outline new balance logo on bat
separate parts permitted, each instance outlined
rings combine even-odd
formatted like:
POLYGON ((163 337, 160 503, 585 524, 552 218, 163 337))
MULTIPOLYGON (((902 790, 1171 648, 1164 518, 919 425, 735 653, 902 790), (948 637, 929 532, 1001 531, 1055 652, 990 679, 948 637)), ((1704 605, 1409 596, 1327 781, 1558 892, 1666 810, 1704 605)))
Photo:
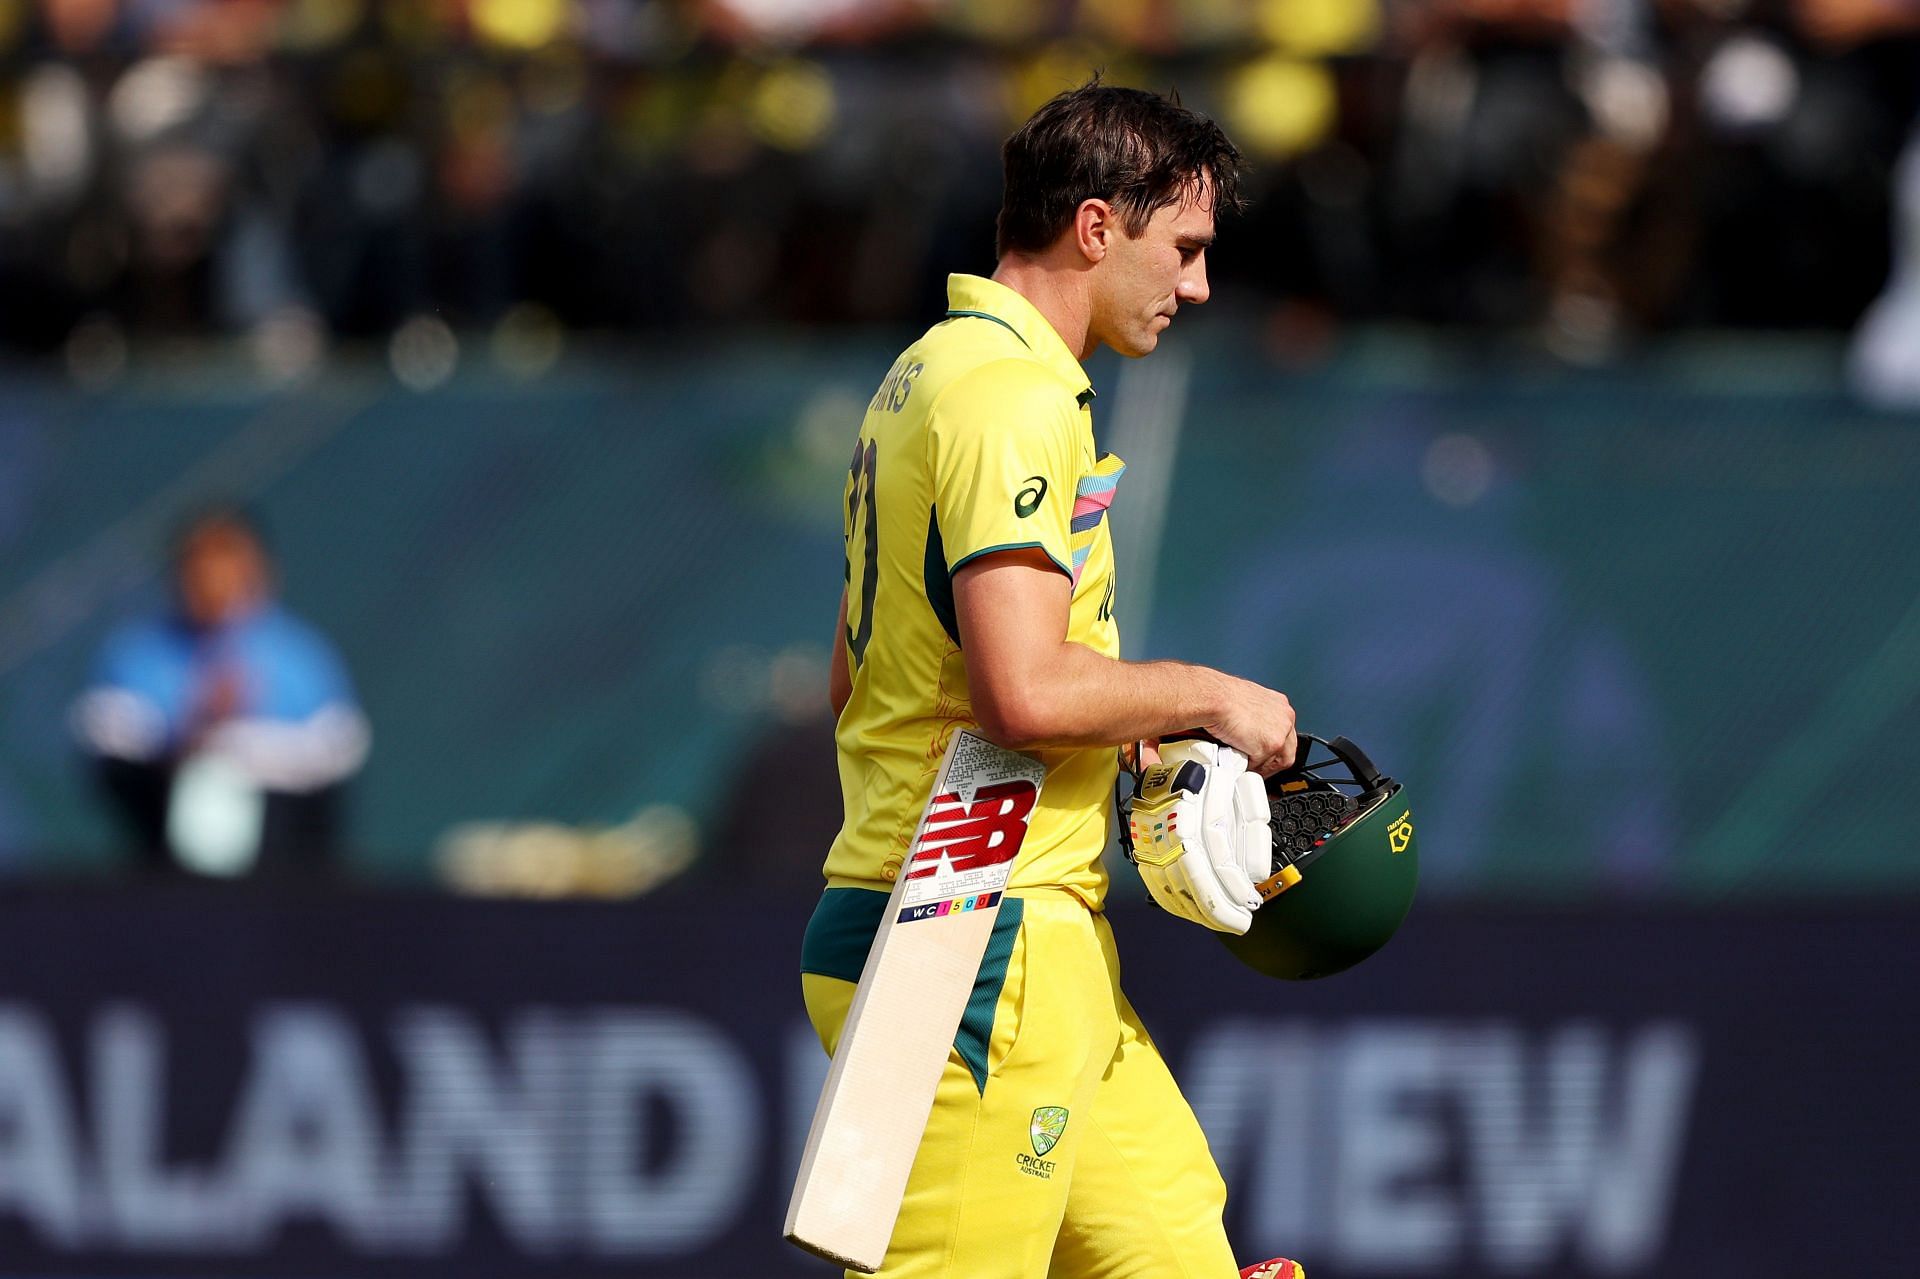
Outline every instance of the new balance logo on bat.
POLYGON ((920 879, 936 874, 944 858, 955 873, 1011 861, 1023 841, 1026 820, 1037 800, 1038 788, 1027 780, 1014 780, 981 787, 971 805, 963 803, 957 794, 944 794, 935 799, 923 835, 907 870, 907 879, 920 879))

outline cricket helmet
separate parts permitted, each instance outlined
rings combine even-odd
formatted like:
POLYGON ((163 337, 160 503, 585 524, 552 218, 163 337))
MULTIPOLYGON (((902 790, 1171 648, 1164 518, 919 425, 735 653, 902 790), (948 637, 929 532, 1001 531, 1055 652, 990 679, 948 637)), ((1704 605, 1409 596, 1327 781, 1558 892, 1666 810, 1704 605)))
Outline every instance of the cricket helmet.
POLYGON ((1399 782, 1382 775, 1362 751, 1344 736, 1328 740, 1301 733, 1295 765, 1267 779, 1274 845, 1274 874, 1258 885, 1264 901, 1245 936, 1220 934, 1225 944, 1243 962, 1265 975, 1290 980, 1318 979, 1348 969, 1387 944, 1410 909, 1418 877, 1418 853, 1410 802, 1399 782), (1312 762, 1316 748, 1331 757, 1312 762))

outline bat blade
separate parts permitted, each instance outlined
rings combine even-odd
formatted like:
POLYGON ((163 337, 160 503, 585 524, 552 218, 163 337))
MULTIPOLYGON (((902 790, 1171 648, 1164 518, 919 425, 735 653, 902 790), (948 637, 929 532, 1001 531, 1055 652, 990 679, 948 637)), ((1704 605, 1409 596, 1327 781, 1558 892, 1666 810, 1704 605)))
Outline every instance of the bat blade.
POLYGON ((876 933, 815 1112, 783 1228, 789 1242, 850 1269, 872 1274, 883 1263, 909 1176, 949 1054, 1044 778, 1044 767, 1028 756, 1004 750, 965 730, 956 729, 876 933))

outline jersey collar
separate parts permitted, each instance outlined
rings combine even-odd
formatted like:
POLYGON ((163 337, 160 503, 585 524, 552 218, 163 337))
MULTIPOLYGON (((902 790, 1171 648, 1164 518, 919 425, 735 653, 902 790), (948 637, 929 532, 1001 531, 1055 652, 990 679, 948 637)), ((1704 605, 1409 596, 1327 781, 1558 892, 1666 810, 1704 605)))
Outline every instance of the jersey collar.
POLYGON ((948 317, 973 316, 996 322, 1012 332, 1047 367, 1063 379, 1084 389, 1078 395, 1083 403, 1092 398, 1094 391, 1081 365, 1049 321, 1020 293, 989 278, 957 273, 948 276, 948 317))

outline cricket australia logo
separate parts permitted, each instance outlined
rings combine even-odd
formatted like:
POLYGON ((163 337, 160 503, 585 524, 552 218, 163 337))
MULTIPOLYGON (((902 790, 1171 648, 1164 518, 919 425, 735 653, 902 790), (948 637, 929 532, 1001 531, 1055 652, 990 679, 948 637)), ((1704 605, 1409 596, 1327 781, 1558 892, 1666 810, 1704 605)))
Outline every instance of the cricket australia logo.
POLYGON ((1034 1110, 1030 1126, 1030 1138, 1036 1156, 1045 1156, 1061 1139, 1069 1117, 1068 1109, 1060 1106, 1043 1106, 1034 1110))
POLYGON ((1391 852, 1395 854, 1404 853, 1411 843, 1414 832, 1409 810, 1404 812, 1388 827, 1387 832, 1391 852))

